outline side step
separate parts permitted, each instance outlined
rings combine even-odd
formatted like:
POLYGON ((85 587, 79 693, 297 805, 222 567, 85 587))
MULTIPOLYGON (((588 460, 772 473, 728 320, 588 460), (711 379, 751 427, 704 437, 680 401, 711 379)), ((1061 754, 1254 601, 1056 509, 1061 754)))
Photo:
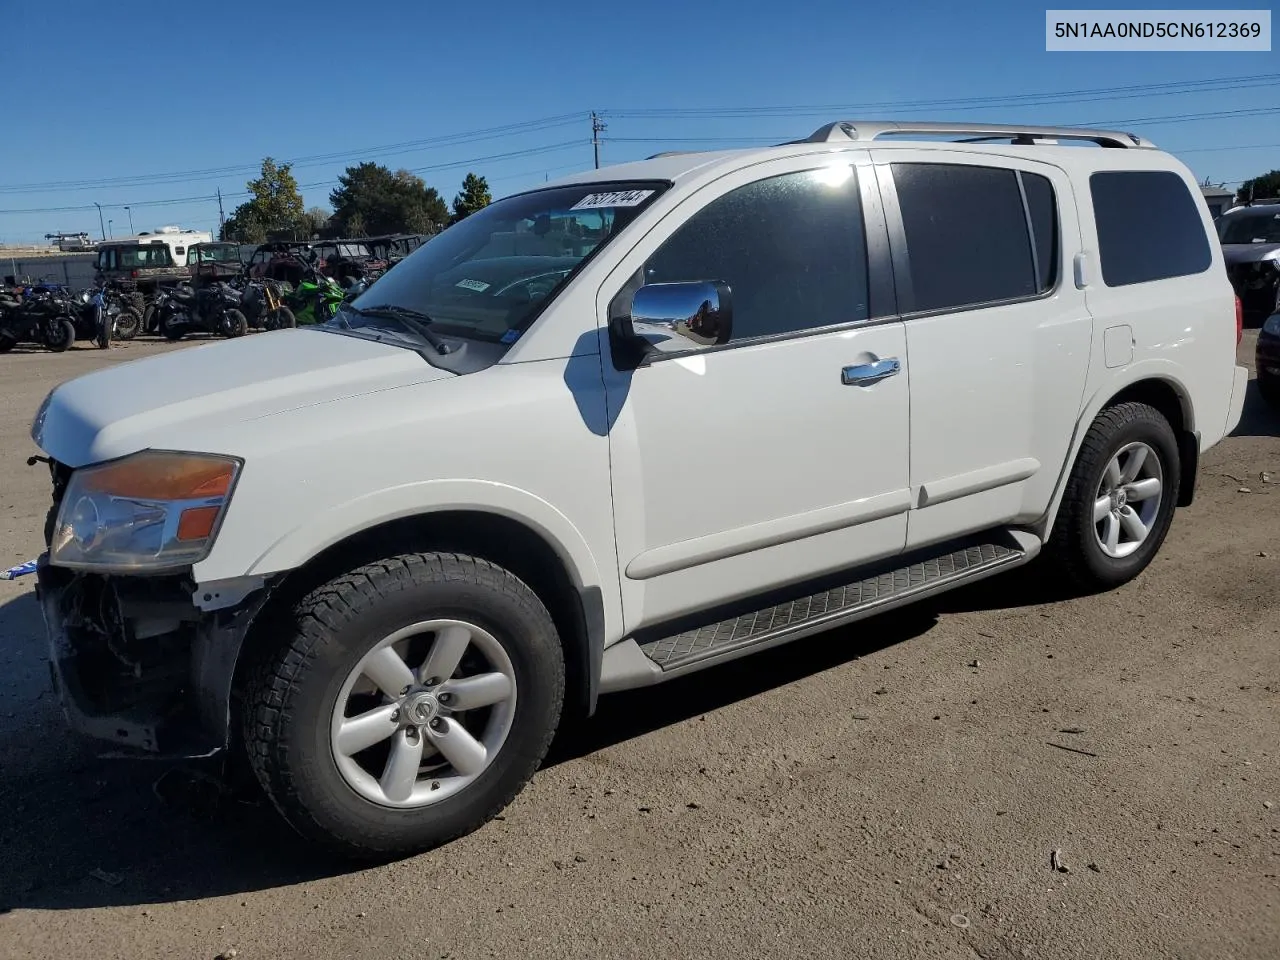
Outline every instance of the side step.
POLYGON ((610 646, 604 653, 600 689, 602 693, 647 685, 873 615, 1028 562, 1039 553, 1041 543, 1034 535, 1012 530, 1004 535, 990 535, 985 542, 975 543, 812 594, 667 636, 638 642, 633 637, 610 646))

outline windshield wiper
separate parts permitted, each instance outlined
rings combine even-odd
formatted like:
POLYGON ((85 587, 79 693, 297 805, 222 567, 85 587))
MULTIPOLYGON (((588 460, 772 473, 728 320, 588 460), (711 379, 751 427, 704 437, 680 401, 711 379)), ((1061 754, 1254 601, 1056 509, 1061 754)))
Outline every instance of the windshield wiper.
POLYGON ((451 353, 450 347, 437 335, 430 331, 429 324, 433 322, 431 317, 423 312, 392 304, 383 304, 372 307, 358 308, 347 304, 346 309, 359 316, 380 317, 387 317, 397 320, 420 337, 441 355, 451 353))

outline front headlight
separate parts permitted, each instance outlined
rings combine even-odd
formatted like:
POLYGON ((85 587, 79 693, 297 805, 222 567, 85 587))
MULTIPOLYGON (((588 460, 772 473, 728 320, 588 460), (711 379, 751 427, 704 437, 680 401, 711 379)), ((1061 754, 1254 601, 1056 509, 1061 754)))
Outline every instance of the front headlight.
POLYGON ((1280 338, 1280 312, 1272 314, 1264 323, 1262 330, 1268 335, 1280 338))
POLYGON ((211 548, 243 462, 238 459, 214 455, 156 451, 146 451, 107 463, 74 471, 64 494, 50 545, 50 562, 68 568, 153 571, 184 567, 203 559, 211 548))

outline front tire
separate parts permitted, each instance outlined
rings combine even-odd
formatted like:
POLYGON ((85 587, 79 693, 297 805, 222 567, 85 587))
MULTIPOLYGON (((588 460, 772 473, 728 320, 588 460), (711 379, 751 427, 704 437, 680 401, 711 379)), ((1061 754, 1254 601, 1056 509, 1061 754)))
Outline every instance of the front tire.
POLYGON ((1090 426, 1070 476, 1046 552, 1072 585, 1087 592, 1114 588, 1137 577, 1150 564, 1168 532, 1179 493, 1181 467, 1177 440, 1169 423, 1159 411, 1145 403, 1127 402, 1103 410, 1090 426))
POLYGON ((248 321, 244 314, 238 309, 227 309, 224 315, 222 323, 224 335, 230 338, 245 336, 248 332, 248 321))
POLYGON ((116 318, 116 334, 118 339, 125 341, 134 339, 142 327, 142 316, 132 308, 128 308, 121 311, 116 318))
POLYGON ((541 601, 514 575, 486 561, 466 556, 430 553, 405 555, 368 564, 313 591, 293 609, 280 630, 269 631, 277 646, 264 649, 247 685, 242 718, 244 738, 255 774, 280 813, 299 833, 349 858, 392 860, 429 849, 477 829, 504 808, 525 785, 543 759, 559 722, 565 685, 563 651, 550 616, 541 601))

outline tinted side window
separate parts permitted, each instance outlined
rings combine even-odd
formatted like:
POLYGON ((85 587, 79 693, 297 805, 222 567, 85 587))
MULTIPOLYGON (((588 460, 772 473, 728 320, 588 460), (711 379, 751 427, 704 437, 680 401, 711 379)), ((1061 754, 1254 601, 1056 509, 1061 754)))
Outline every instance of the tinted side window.
POLYGON ((682 225, 645 263, 644 283, 716 280, 727 282, 733 294, 733 341, 863 320, 868 318, 867 258, 856 174, 850 166, 848 178, 839 183, 827 172, 804 172, 773 177, 741 187, 711 202, 682 225))
POLYGON ((1059 222, 1055 194, 1051 182, 1043 176, 1020 172, 1032 228, 1037 270, 1038 290, 1043 293, 1053 288, 1057 280, 1058 268, 1061 257, 1059 243, 1059 222))
POLYGON ((894 163, 892 169, 904 226, 914 294, 913 311, 936 310, 1030 296, 1038 293, 1026 218, 1016 173, 1010 169, 931 163, 894 163))
POLYGON ((1098 236, 1102 275, 1106 286, 1114 287, 1200 273, 1211 265, 1212 255, 1198 206, 1180 176, 1168 171, 1112 171, 1091 174, 1090 187, 1098 236))

